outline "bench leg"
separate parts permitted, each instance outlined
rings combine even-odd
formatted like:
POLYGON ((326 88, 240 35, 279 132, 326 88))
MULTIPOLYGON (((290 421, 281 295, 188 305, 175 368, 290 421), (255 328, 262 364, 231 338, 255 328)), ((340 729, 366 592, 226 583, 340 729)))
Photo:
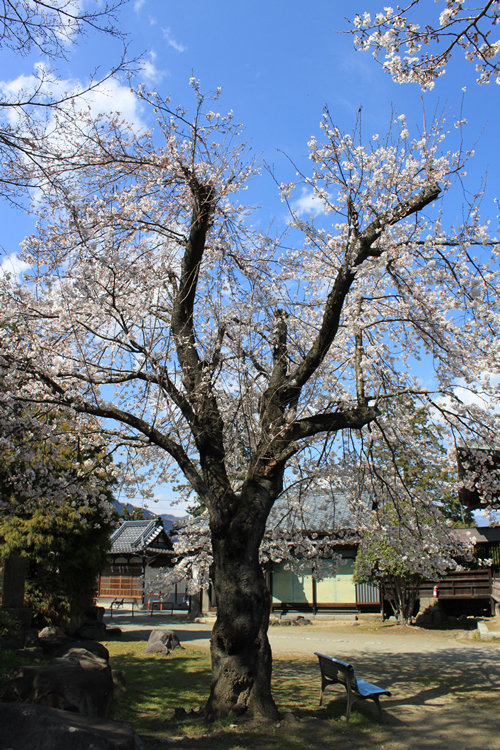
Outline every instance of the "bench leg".
POLYGON ((384 723, 384 719, 378 696, 374 696, 373 699, 377 707, 378 712, 381 723, 384 723))
POLYGON ((348 692, 347 696, 348 704, 347 702, 347 707, 346 722, 349 722, 349 720, 352 708, 357 701, 357 699, 353 693, 348 692))

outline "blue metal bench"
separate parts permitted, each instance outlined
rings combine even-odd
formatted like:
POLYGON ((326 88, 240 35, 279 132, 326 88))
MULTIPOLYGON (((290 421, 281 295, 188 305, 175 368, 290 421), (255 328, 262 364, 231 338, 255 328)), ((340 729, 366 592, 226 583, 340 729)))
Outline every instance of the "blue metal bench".
POLYGON ((356 678, 354 667, 349 664, 328 656, 315 652, 315 654, 318 658, 321 671, 321 679, 320 706, 322 703, 324 688, 331 684, 340 684, 344 686, 347 692, 348 702, 346 719, 349 721, 352 706, 359 700, 364 700, 371 699, 375 702, 381 721, 384 721, 379 699, 381 695, 392 696, 389 691, 368 682, 356 678))

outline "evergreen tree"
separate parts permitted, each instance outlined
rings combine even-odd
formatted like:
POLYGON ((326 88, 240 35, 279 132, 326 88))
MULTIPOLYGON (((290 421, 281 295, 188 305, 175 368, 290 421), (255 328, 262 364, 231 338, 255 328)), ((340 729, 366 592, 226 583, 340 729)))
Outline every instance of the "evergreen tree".
POLYGON ((72 629, 80 616, 91 604, 97 576, 106 563, 110 536, 113 529, 112 506, 113 467, 102 450, 89 444, 87 437, 88 423, 70 419, 60 413, 42 414, 25 411, 2 421, 3 431, 0 436, 5 447, 0 456, 0 557, 23 556, 28 558, 25 595, 28 605, 33 607, 34 621, 38 626, 53 622, 72 629), (23 486, 23 476, 28 478, 23 486))
POLYGON ((145 513, 143 508, 131 506, 125 503, 121 512, 117 514, 118 519, 121 519, 125 521, 134 520, 145 520, 145 513))
POLYGON ((52 623, 71 629, 78 623, 78 617, 91 606, 97 576, 106 564, 112 527, 99 506, 85 507, 67 504, 60 507, 48 502, 29 514, 4 512, 0 518, 0 553, 3 558, 11 556, 23 556, 28 558, 25 594, 26 603, 32 607, 35 625, 41 626, 52 623))

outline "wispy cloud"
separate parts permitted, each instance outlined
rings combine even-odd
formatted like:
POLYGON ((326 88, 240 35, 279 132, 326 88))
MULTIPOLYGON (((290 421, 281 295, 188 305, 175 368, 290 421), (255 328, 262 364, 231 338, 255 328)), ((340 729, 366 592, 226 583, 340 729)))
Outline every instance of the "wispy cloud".
POLYGON ((163 34, 169 46, 170 46, 178 52, 182 52, 186 51, 187 47, 176 41, 172 36, 170 28, 165 28, 167 29, 162 29, 163 34))
POLYGON ((135 12, 138 13, 144 5, 145 4, 145 0, 135 0, 134 5, 133 7, 135 12))
POLYGON ((306 188, 302 188, 301 196, 293 202, 292 207, 298 216, 317 216, 324 212, 324 206, 322 201, 311 191, 306 188))
POLYGON ((159 70, 156 66, 155 62, 158 55, 153 51, 148 52, 149 58, 144 58, 141 63, 141 69, 142 75, 146 83, 158 83, 165 75, 170 75, 168 71, 159 70))

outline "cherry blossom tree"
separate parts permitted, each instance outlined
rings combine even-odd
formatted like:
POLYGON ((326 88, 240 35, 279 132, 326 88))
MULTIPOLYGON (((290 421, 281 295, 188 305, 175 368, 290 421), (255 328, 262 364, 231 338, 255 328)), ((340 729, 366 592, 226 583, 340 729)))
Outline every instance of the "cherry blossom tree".
MULTIPOLYGON (((270 604, 260 561, 260 549, 269 513, 286 486, 342 486, 355 507, 370 495, 369 432, 400 394, 411 394, 433 419, 439 419, 449 447, 470 441, 494 443, 498 432, 497 394, 489 374, 498 374, 498 248, 473 203, 460 225, 447 232, 437 204, 462 170, 467 153, 441 150, 446 133, 442 122, 424 123, 413 141, 403 116, 395 120, 389 135, 362 144, 358 130, 343 135, 325 111, 321 137, 309 141, 311 169, 279 187, 290 212, 290 233, 286 242, 250 226, 251 210, 240 203, 248 181, 258 175, 258 166, 247 152, 232 114, 220 115, 217 95, 203 97, 197 81, 191 81, 197 101, 191 113, 156 95, 138 92, 157 114, 155 133, 137 134, 117 117, 84 122, 78 132, 64 135, 78 146, 78 157, 54 164, 38 200, 39 229, 25 241, 22 258, 29 268, 22 281, 12 275, 0 278, 6 332, 0 343, 0 366, 21 400, 44 408, 61 407, 101 419, 104 433, 160 481, 187 481, 208 511, 212 579, 217 603, 217 619, 211 637, 213 679, 206 712, 211 718, 244 711, 275 718, 279 716, 271 692, 271 652, 267 634, 270 604), (318 210, 315 218, 303 219, 293 198, 302 189, 310 190, 318 210), (419 357, 427 368, 421 383, 413 372, 419 357)), ((25 161, 16 164, 22 179, 25 161)))
POLYGON ((60 159, 64 155, 55 145, 52 113, 57 109, 59 116, 74 117, 75 98, 83 98, 119 72, 124 72, 130 64, 124 50, 111 70, 104 74, 89 71, 89 80, 77 90, 73 84, 71 92, 58 78, 56 67, 58 61, 67 57, 68 48, 90 30, 124 41, 124 35, 116 26, 116 13, 126 0, 84 3, 67 0, 0 0, 0 51, 11 50, 19 56, 25 57, 32 53, 38 53, 40 58, 30 75, 22 76, 17 84, 3 85, 0 94, 0 159, 2 166, 0 181, 0 194, 14 203, 22 199, 26 187, 37 186, 27 171, 20 185, 15 176, 14 162, 21 154, 32 167, 32 177, 39 176, 46 159, 60 159))
POLYGON ((404 7, 386 7, 372 19, 370 13, 357 14, 352 22, 355 45, 362 50, 372 49, 374 57, 393 78, 398 83, 416 82, 425 90, 432 89, 437 78, 443 75, 452 55, 461 48, 467 60, 475 64, 479 84, 488 84, 492 79, 500 84, 500 62, 496 59, 500 51, 500 39, 491 37, 500 21, 500 2, 493 0, 474 6, 461 0, 443 0, 444 7, 435 22, 430 21, 423 26, 416 22, 417 11, 424 5, 418 0, 413 0, 404 7), (383 62, 379 59, 381 54, 385 57, 383 62))
POLYGON ((423 580, 438 580, 448 571, 462 569, 455 557, 462 558, 468 554, 468 550, 457 542, 436 519, 428 515, 419 516, 420 507, 408 508, 403 513, 400 506, 397 513, 390 508, 377 519, 372 527, 364 536, 359 547, 355 563, 354 579, 357 583, 368 582, 378 584, 381 588, 383 598, 390 602, 397 620, 401 624, 407 625, 412 619, 420 585, 423 580))

